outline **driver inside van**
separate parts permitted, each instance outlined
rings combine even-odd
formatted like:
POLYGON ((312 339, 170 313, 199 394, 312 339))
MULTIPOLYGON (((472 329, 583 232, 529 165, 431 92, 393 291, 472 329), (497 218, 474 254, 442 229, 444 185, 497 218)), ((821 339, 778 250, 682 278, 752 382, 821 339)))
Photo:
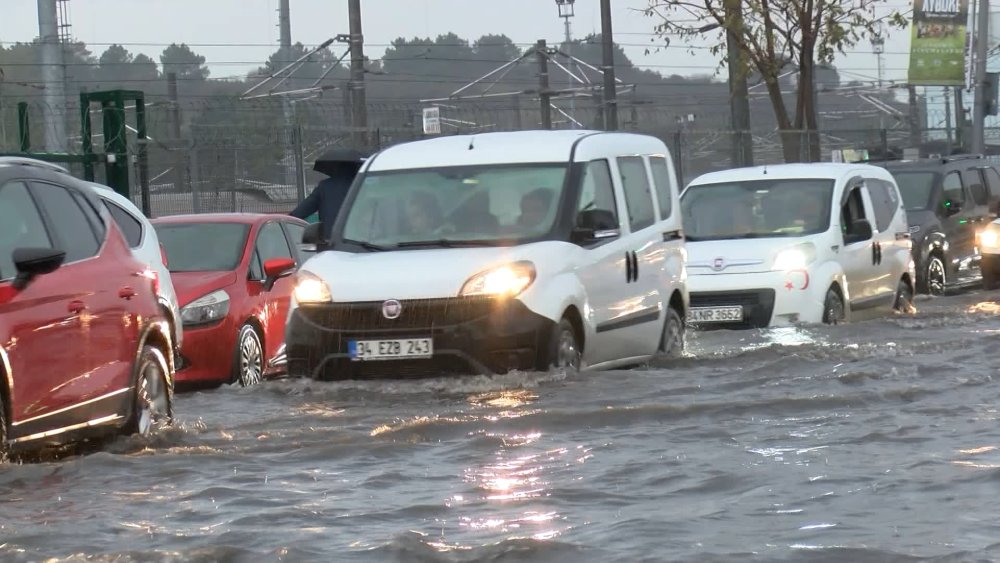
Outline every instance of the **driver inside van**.
POLYGON ((532 230, 542 225, 548 215, 553 195, 553 191, 545 188, 539 188, 524 195, 521 200, 520 204, 521 214, 517 221, 517 225, 527 230, 532 230))

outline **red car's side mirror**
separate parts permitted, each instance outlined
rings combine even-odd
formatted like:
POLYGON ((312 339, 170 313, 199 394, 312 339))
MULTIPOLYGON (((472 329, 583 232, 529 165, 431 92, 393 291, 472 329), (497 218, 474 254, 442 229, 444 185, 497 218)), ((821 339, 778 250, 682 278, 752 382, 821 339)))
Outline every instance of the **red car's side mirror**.
POLYGON ((275 282, 282 277, 286 277, 294 273, 296 264, 292 258, 272 258, 264 262, 264 271, 266 278, 264 284, 264 289, 268 291, 272 289, 275 282))

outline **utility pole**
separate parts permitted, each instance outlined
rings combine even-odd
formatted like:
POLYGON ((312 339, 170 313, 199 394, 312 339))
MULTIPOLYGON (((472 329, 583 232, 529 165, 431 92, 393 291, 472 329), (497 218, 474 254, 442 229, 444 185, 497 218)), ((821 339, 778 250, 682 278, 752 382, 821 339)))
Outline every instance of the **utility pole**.
POLYGON ((742 32, 743 17, 742 13, 741 0, 725 0, 726 19, 732 23, 726 33, 727 39, 727 65, 729 72, 732 140, 733 146, 732 164, 737 167, 753 165, 753 152, 748 93, 747 77, 741 59, 741 53, 737 32, 742 32))
POLYGON ((605 126, 605 130, 618 130, 618 125, 615 76, 614 69, 614 49, 611 12, 611 0, 601 0, 602 55, 603 91, 605 126))
POLYGON ((970 153, 979 154, 985 153, 985 133, 986 101, 985 93, 989 36, 989 0, 978 0, 977 24, 975 34, 975 45, 976 53, 974 75, 974 99, 972 123, 972 133, 970 145, 970 153))
POLYGON ((961 152, 965 152, 964 150, 967 140, 967 126, 968 121, 964 107, 963 100, 963 88, 957 85, 954 89, 954 101, 955 131, 956 146, 961 152))
MULTIPOLYGON (((282 106, 284 121, 284 133, 283 137, 284 145, 284 185, 296 185, 295 176, 296 172, 295 153, 293 149, 293 109, 287 96, 282 96, 282 106)), ((279 41, 281 53, 279 67, 283 67, 292 62, 291 44, 290 0, 280 0, 279 7, 279 41)))
POLYGON ((543 129, 552 129, 551 110, 551 95, 549 85, 549 79, 547 61, 547 49, 546 40, 541 39, 536 42, 535 52, 539 68, 539 91, 540 105, 541 125, 543 129))
POLYGON ((949 150, 953 150, 954 147, 953 142, 951 98, 950 93, 950 87, 944 87, 945 114, 946 126, 946 134, 949 150))
MULTIPOLYGON (((170 111, 169 115, 171 130, 171 145, 174 151, 174 179, 175 189, 179 192, 187 191, 189 185, 187 175, 188 167, 184 144, 181 134, 181 122, 177 78, 176 72, 168 72, 167 77, 167 84, 168 98, 170 102, 170 111)), ((190 185, 192 201, 192 211, 196 213, 200 212, 200 198, 194 185, 190 185)))
POLYGON ((352 110, 352 136, 355 148, 362 149, 367 147, 367 108, 366 103, 364 59, 363 48, 364 40, 362 28, 361 9, 361 0, 349 0, 349 23, 351 67, 350 90, 352 110))
POLYGON ((919 147, 921 143, 921 134, 919 126, 919 113, 918 100, 915 86, 911 84, 907 85, 908 97, 908 114, 910 130, 910 144, 914 147, 919 147))
POLYGON ((44 129, 44 149, 49 152, 63 152, 66 140, 65 113, 66 100, 65 95, 65 84, 60 72, 62 68, 61 48, 58 31, 56 0, 37 0, 42 72, 44 87, 44 99, 50 119, 44 129))

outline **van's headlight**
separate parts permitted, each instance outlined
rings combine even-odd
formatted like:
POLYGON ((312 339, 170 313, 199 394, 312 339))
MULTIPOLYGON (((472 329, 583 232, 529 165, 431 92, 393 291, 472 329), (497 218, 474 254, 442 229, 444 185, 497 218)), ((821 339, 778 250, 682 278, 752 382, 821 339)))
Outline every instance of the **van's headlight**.
POLYGON ((181 309, 181 318, 183 326, 197 326, 216 322, 225 318, 229 311, 230 303, 230 298, 227 292, 223 290, 217 290, 193 301, 181 309))
POLYGON ((815 260, 816 256, 815 246, 811 243, 804 243, 782 250, 776 256, 772 268, 773 270, 788 271, 802 269, 806 267, 815 260))
POLYGON ((307 271, 300 271, 296 275, 296 282, 293 292, 295 300, 299 303, 325 303, 333 301, 327 284, 320 277, 307 271))
POLYGON ((997 248, 1000 241, 1000 232, 997 225, 991 224, 979 233, 979 245, 983 248, 997 248))
POLYGON ((487 295, 513 297, 521 293, 534 282, 536 272, 533 263, 526 261, 519 261, 481 272, 473 276, 465 282, 460 292, 460 296, 487 295))

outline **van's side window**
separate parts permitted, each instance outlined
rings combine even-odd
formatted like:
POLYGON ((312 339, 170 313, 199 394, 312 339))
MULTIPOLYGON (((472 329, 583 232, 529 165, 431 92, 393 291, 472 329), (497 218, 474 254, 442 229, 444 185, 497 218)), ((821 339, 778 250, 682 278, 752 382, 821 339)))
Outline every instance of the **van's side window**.
POLYGON ((977 205, 987 205, 989 200, 989 195, 983 175, 983 170, 979 169, 970 169, 967 177, 969 181, 969 186, 973 201, 977 205))
POLYGON ((1000 175, 994 168, 985 168, 983 171, 989 190, 991 197, 996 198, 1000 198, 1000 175))
POLYGON ((671 176, 665 157, 651 156, 649 160, 658 200, 661 220, 669 218, 672 213, 672 188, 670 180, 671 176))
POLYGON ((635 232, 652 225, 655 221, 655 216, 652 195, 648 176, 642 157, 621 157, 617 159, 622 181, 631 231, 635 232))
POLYGON ((958 172, 951 172, 945 175, 943 182, 943 195, 945 202, 950 201, 962 205, 965 201, 962 181, 958 172))
POLYGON ((854 233, 855 229, 854 225, 857 220, 867 219, 864 208, 861 187, 854 187, 851 191, 841 210, 841 228, 845 237, 854 233))
POLYGON ((595 160, 588 163, 583 176, 580 197, 577 212, 577 226, 591 228, 599 230, 619 228, 619 221, 610 168, 607 160, 595 160))
POLYGON ((866 182, 872 202, 876 227, 879 232, 884 232, 888 230, 895 215, 900 206, 899 197, 894 186, 890 183, 879 179, 868 179, 866 182))

